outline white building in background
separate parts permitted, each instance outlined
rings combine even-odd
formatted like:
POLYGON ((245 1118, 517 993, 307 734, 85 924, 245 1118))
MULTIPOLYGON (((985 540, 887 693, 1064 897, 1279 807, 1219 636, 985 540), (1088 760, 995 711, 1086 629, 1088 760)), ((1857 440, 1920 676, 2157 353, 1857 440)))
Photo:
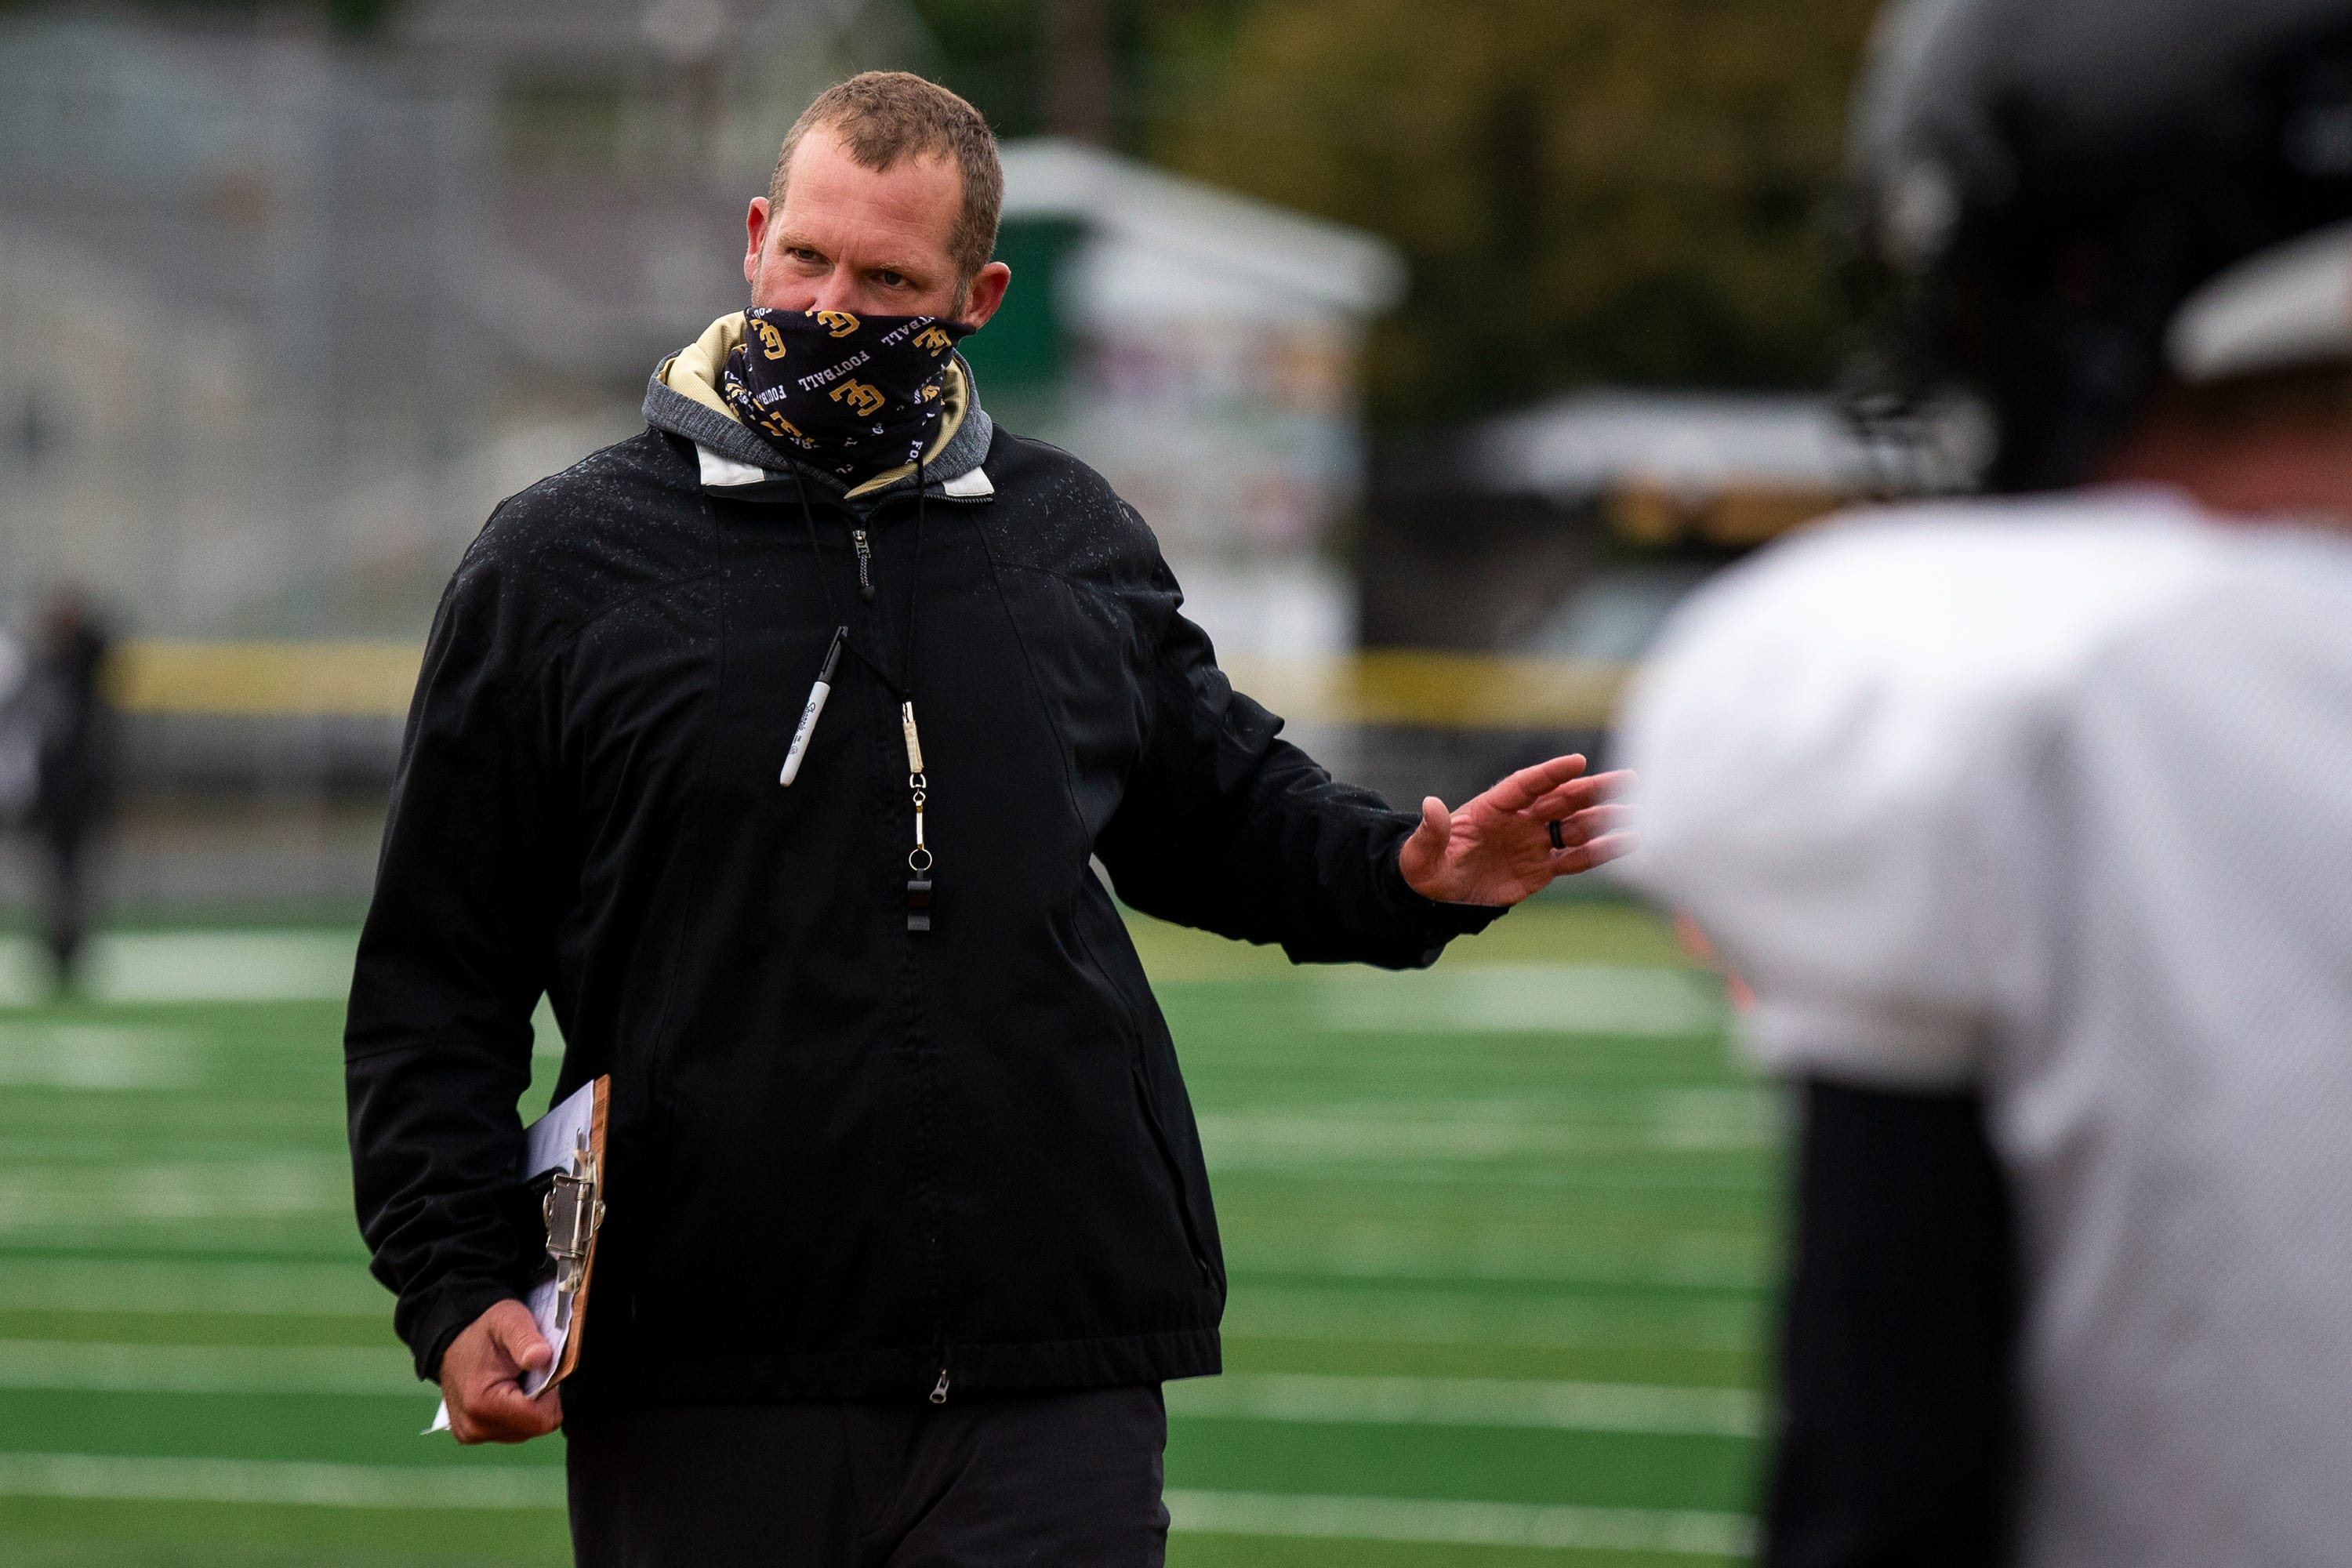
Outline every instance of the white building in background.
POLYGON ((1741 490, 1767 490, 1803 496, 1843 497, 1881 482, 1889 458, 1863 440, 1828 397, 1814 394, 1599 389, 1582 391, 1488 420, 1473 432, 1476 459, 1496 484, 1548 495, 1565 503, 1641 485, 1696 502, 1741 490))
POLYGON ((1152 525, 1187 591, 1189 608, 1226 652, 1246 655, 1325 654, 1354 646, 1354 587, 1328 552, 1331 525, 1359 501, 1365 478, 1360 368, 1368 323, 1402 295, 1402 258, 1384 241, 1076 143, 1042 140, 1007 144, 1003 254, 1016 271, 1006 316, 967 343, 987 401, 1016 429, 1055 441, 1098 468, 1152 525))
MULTIPOLYGON (((903 0, 413 0, 391 35, 362 47, 284 18, 206 25, 62 13, 0 21, 0 616, 61 575, 84 580, 141 631, 191 636, 419 636, 448 569, 497 499, 630 431, 651 364, 741 300, 740 218, 793 116, 823 86, 866 65, 929 66, 936 50, 903 0)), ((1354 645, 1354 592, 1325 547, 1363 487, 1358 371, 1367 321, 1401 294, 1402 264, 1382 242, 1077 145, 1009 145, 1004 251, 1019 276, 1005 314, 969 342, 985 400, 1011 428, 1057 441, 1100 468, 1155 527, 1220 647, 1240 655, 1333 652, 1354 645)))
POLYGON ((1595 388, 1490 419, 1468 432, 1457 464, 1487 496, 1539 499, 1562 517, 1587 516, 1613 547, 1610 558, 1596 560, 1522 643, 1526 651, 1573 658, 1628 662, 1643 657, 1673 608, 1726 560, 1865 499, 1952 485, 1958 476, 1933 468, 1934 457, 1865 437, 1830 396, 1819 394, 1595 388))

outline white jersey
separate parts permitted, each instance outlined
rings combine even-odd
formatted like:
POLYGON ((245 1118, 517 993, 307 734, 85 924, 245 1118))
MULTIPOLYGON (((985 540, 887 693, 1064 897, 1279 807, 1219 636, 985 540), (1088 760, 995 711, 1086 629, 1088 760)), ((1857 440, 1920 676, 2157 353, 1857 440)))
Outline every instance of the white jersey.
POLYGON ((2314 528, 2217 523, 2168 490, 2112 489, 2058 499, 1915 505, 1825 525, 1722 575, 1678 614, 1630 702, 1621 738, 1644 810, 1629 879, 1692 915, 1757 995, 1748 1034, 1774 1068, 1874 1088, 1978 1089, 2017 1204, 2024 1254, 2022 1559, 2031 1567, 2352 1563, 2352 539, 2314 528))

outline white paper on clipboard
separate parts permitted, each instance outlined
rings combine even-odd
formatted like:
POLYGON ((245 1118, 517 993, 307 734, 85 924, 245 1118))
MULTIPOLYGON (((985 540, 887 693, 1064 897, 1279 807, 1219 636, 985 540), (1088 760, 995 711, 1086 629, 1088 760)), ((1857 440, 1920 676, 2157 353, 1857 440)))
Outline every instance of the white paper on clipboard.
MULTIPOLYGON (((533 1177, 552 1170, 571 1168, 572 1152, 580 1141, 592 1135, 596 1085, 592 1079, 526 1130, 524 1172, 533 1177)), ((560 1292, 552 1274, 530 1289, 524 1302, 552 1353, 544 1370, 525 1373, 520 1385, 525 1395, 535 1396, 562 1364, 570 1335, 573 1296, 560 1292)), ((449 1415, 445 1398, 426 1433, 448 1430, 449 1415)))

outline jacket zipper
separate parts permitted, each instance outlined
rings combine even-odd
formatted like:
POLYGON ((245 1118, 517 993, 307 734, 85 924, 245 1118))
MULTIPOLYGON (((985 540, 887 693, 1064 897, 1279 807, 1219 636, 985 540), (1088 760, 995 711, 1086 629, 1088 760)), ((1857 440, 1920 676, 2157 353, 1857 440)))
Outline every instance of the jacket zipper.
POLYGON ((860 597, 871 601, 876 595, 871 574, 872 557, 867 531, 864 527, 853 528, 852 535, 858 570, 860 597))
MULTIPOLYGON (((877 596, 873 576, 873 557, 868 530, 862 526, 852 526, 851 536, 856 560, 860 597, 870 602, 877 596)), ((950 1374, 947 1365, 941 1364, 937 1380, 928 1397, 932 1405, 944 1405, 950 1398, 950 1374)), ((940 1360, 944 1363, 949 1358, 942 1343, 940 1360)), ((919 826, 919 804, 917 808, 919 826)))
MULTIPOLYGON (((860 597, 871 603, 876 596, 873 574, 873 556, 868 530, 865 526, 852 526, 851 536, 857 564, 860 597)), ((928 1395, 929 1402, 935 1406, 947 1405, 950 1396, 950 1374, 946 1363, 950 1359, 943 1337, 940 1349, 940 1364, 935 1384, 928 1395)), ((918 836, 920 832, 920 795, 917 798, 918 836)), ((908 731, 910 750, 913 746, 911 727, 908 731)))

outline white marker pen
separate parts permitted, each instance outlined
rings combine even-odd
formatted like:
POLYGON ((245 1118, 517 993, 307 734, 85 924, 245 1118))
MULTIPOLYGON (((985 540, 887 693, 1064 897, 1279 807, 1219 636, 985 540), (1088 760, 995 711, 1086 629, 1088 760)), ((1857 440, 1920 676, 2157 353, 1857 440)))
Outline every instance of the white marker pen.
POLYGON ((795 731, 780 775, 780 784, 789 787, 796 778, 816 724, 829 696, 839 657, 845 643, 847 627, 838 627, 828 648, 795 731))

